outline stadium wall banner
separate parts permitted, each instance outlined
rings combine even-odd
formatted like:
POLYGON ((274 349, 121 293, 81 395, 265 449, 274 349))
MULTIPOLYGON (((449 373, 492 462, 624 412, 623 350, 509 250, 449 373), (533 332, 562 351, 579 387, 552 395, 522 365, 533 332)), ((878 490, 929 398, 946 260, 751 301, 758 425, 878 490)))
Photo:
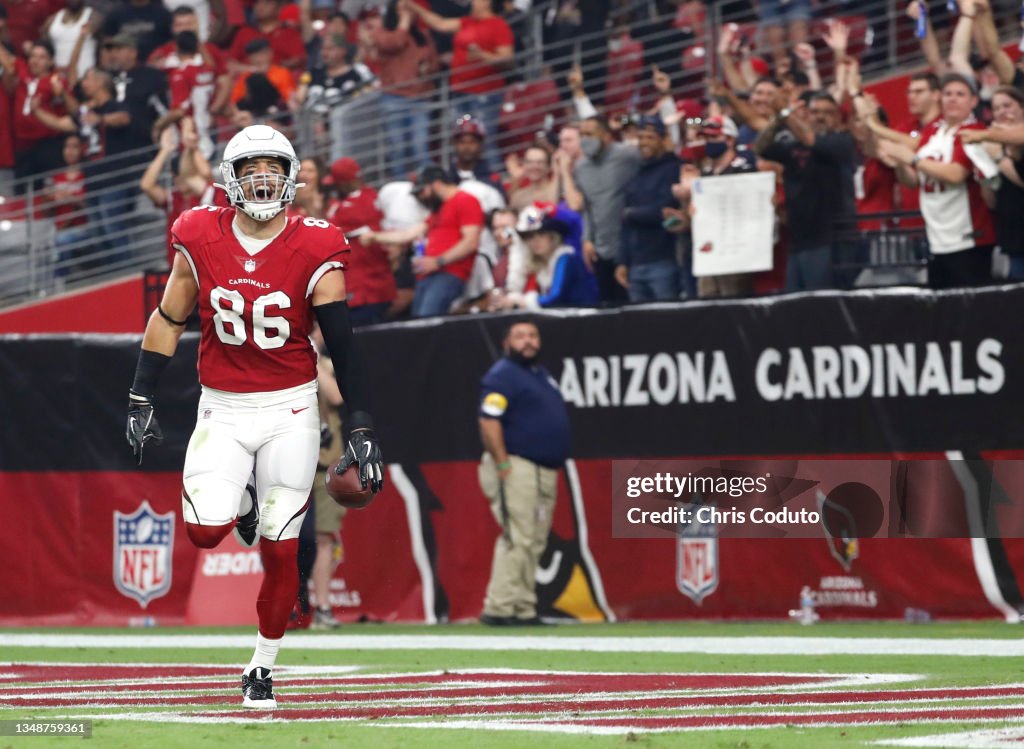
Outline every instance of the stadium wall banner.
MULTIPOLYGON (((1005 286, 935 293, 908 289, 803 295, 603 311, 549 312, 534 316, 543 336, 543 357, 569 405, 574 431, 572 458, 562 472, 552 533, 537 572, 541 615, 590 621, 627 618, 785 617, 806 587, 824 617, 902 617, 909 608, 947 617, 1002 616, 1015 622, 1024 603, 1016 575, 1024 568, 1024 543, 986 533, 927 538, 879 538, 846 528, 789 538, 733 538, 706 524, 662 537, 623 537, 614 526, 614 466, 679 459, 757 475, 783 461, 795 477, 806 460, 827 456, 881 462, 921 459, 950 464, 954 501, 970 504, 978 486, 1006 482, 1006 496, 1016 497, 1024 481, 964 476, 955 461, 969 459, 973 470, 1024 454, 1024 426, 1019 422, 1024 351, 1007 311, 1024 301, 1024 287, 1005 286)), ((202 553, 191 547, 180 521, 180 470, 199 399, 195 370, 197 337, 186 334, 157 394, 165 444, 148 450, 142 468, 135 466, 123 434, 125 394, 138 351, 139 336, 1 336, 0 355, 0 424, 0 510, 14 529, 0 551, 0 624, 255 623, 254 596, 261 570, 258 551, 239 548, 233 539, 202 553)), ((478 380, 498 356, 507 316, 472 316, 373 328, 358 335, 375 386, 373 409, 389 466, 386 490, 369 508, 346 515, 343 532, 345 555, 332 586, 331 601, 343 619, 443 621, 475 618, 480 611, 498 530, 476 483, 478 380)), ((792 484, 832 498, 838 477, 792 484)))

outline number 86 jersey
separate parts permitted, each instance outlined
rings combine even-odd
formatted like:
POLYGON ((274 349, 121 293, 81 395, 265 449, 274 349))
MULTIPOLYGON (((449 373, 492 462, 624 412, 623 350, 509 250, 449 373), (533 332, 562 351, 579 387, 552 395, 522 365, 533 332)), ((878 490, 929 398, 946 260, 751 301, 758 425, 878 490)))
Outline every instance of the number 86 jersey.
POLYGON ((198 368, 200 384, 214 389, 240 393, 269 392, 295 387, 316 380, 316 354, 309 339, 313 321, 311 301, 314 286, 327 273, 344 268, 343 259, 349 250, 346 238, 338 228, 324 220, 292 216, 281 233, 261 249, 245 248, 231 227, 236 209, 202 206, 182 213, 171 227, 172 245, 185 256, 198 286, 201 333, 198 368))

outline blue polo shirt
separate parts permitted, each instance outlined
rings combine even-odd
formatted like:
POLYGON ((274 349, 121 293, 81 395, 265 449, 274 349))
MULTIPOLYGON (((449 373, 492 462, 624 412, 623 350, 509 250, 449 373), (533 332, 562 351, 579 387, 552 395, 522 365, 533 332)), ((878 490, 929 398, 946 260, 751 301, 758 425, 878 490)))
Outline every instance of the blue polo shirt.
POLYGON ((526 367, 508 358, 502 358, 483 376, 479 415, 484 418, 500 419, 508 452, 549 468, 560 468, 568 456, 571 436, 568 411, 557 384, 546 369, 541 366, 526 367))

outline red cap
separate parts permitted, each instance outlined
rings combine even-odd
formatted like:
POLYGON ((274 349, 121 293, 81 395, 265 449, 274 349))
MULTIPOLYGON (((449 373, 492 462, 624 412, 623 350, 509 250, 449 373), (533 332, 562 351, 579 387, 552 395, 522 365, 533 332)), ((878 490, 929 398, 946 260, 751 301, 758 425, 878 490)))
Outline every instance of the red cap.
POLYGON ((734 121, 730 117, 715 116, 703 120, 701 128, 701 133, 721 133, 726 136, 735 138, 738 137, 738 129, 734 121))
POLYGON ((675 102, 677 112, 685 118, 691 119, 700 117, 703 111, 703 107, 699 99, 680 99, 675 102))
POLYGON ((289 3, 282 7, 279 13, 278 19, 282 24, 297 27, 300 25, 300 8, 294 3, 289 3))
POLYGON ((483 140, 486 136, 486 129, 482 123, 471 115, 467 114, 460 117, 455 124, 452 137, 457 138, 463 135, 471 135, 483 140))
POLYGON ((353 159, 349 157, 342 157, 334 162, 331 166, 330 171, 334 183, 346 182, 358 179, 361 175, 361 169, 359 164, 353 159))

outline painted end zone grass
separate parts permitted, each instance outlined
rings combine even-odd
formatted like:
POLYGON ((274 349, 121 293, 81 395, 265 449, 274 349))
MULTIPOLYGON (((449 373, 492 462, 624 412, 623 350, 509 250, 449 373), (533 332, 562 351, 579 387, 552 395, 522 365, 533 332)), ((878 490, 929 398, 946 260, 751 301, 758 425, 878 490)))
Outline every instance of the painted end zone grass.
MULTIPOLYGON (((251 629, 44 630, 0 629, 0 719, 67 716, 93 717, 92 747, 213 749, 255 740, 268 747, 435 747, 439 745, 485 747, 780 747, 809 748, 864 746, 876 740, 947 734, 977 728, 1019 728, 1024 735, 1024 661, 1001 652, 1019 647, 1019 629, 999 622, 819 624, 809 628, 787 623, 675 623, 557 627, 507 631, 468 625, 439 626, 357 625, 343 627, 346 649, 312 647, 332 643, 333 634, 288 633, 274 679, 282 709, 270 715, 241 712, 236 679, 251 653, 251 629), (135 678, 89 678, 88 671, 68 665, 26 671, 26 664, 179 664, 204 667, 229 666, 162 683, 171 668, 136 666, 128 672, 135 678), (872 654, 802 655, 800 642, 814 650, 825 637, 842 643, 872 642, 872 654), (234 637, 229 647, 187 647, 179 638, 200 634, 234 637), (691 652, 622 652, 637 645, 692 642, 691 652), (20 635, 62 635, 61 647, 17 646, 20 635), (477 639, 509 636, 526 639, 503 649, 469 649, 477 639), (733 638, 736 652, 700 652, 701 638, 733 638), (983 643, 991 655, 962 656, 945 646, 965 641, 983 643), (604 638, 603 650, 566 649, 575 638, 604 638), (911 655, 907 648, 934 639, 934 649, 954 654, 911 655), (741 652, 758 638, 783 638, 758 653, 741 652), (140 637, 168 636, 158 647, 125 647, 140 637), (111 635, 98 644, 84 645, 94 635, 111 635), (884 652, 878 652, 877 639, 892 638, 884 652), (405 649, 386 649, 397 640, 405 649), (541 643, 556 649, 529 649, 541 643)), ((68 745, 69 738, 0 738, 0 747, 68 745)))

